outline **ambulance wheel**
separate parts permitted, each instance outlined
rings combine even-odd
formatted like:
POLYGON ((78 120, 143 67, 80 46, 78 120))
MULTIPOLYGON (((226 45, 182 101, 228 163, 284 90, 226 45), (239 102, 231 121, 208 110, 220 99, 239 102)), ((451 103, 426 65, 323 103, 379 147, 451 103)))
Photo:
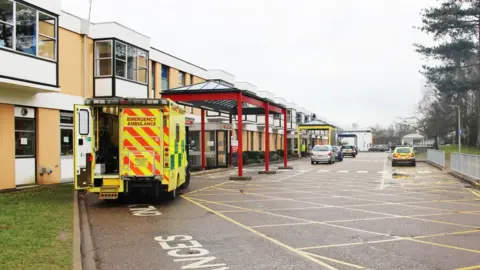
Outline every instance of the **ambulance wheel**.
POLYGON ((168 199, 173 200, 177 197, 177 189, 175 189, 171 191, 168 193, 168 199))

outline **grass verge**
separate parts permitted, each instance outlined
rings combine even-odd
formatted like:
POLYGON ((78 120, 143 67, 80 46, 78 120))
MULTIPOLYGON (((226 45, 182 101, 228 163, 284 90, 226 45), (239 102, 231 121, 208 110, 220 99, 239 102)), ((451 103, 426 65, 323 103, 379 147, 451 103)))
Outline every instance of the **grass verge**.
POLYGON ((0 269, 46 269, 50 270, 57 269, 72 269, 73 207, 73 189, 71 184, 53 185, 34 188, 16 192, 0 194, 0 269))
MULTIPOLYGON (((473 147, 469 146, 463 146, 462 144, 461 148, 461 152, 464 154, 469 154, 480 155, 480 148, 473 147)), ((446 146, 440 146, 440 149, 448 153, 458 153, 458 145, 450 145, 446 146)))

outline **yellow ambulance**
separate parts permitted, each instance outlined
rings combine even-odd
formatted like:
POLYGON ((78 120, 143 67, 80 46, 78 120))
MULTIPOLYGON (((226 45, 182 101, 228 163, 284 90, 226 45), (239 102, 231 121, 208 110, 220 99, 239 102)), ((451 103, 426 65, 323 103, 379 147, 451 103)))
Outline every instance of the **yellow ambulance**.
POLYGON ((84 105, 74 105, 74 182, 76 190, 85 190, 89 192, 98 194, 100 199, 116 199, 121 195, 129 195, 134 191, 158 196, 166 195, 173 200, 177 195, 177 190, 188 186, 190 181, 190 174, 187 159, 187 133, 185 123, 185 111, 182 107, 168 99, 110 98, 94 98, 86 100, 84 105))

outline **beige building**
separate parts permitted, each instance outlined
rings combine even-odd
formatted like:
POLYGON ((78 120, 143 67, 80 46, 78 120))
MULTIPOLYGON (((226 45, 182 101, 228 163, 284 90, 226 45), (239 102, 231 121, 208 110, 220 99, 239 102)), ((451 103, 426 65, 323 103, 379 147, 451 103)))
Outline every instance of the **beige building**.
MULTIPOLYGON (((200 83, 209 80, 225 80, 239 88, 253 91, 275 98, 271 92, 264 93, 248 82, 235 82, 234 76, 222 70, 208 70, 159 50, 151 46, 149 37, 116 22, 92 23, 61 10, 61 0, 0 0, 0 27, 7 29, 0 37, 0 153, 0 170, 4 173, 0 179, 0 190, 11 189, 26 185, 60 183, 72 181, 74 173, 73 162, 73 104, 83 104, 86 97, 115 97, 160 98, 162 90, 200 83)), ((265 151, 265 125, 262 116, 247 116, 243 137, 245 151, 265 151)), ((223 124, 228 123, 228 116, 215 112, 207 111, 207 141, 212 143, 218 158, 228 147, 218 147, 218 141, 226 140, 225 133, 215 131, 227 131, 233 127, 223 124)), ((282 122, 280 118, 270 120, 270 150, 283 149, 282 139, 283 135, 282 122)), ((288 119, 289 143, 293 151, 298 109, 295 104, 287 104, 289 115, 288 119)), ((191 131, 192 139, 199 130, 200 109, 187 108, 187 112, 196 119, 191 131)), ((215 166, 227 165, 226 154, 216 162, 215 166)), ((278 99, 285 105, 284 99, 278 99)))

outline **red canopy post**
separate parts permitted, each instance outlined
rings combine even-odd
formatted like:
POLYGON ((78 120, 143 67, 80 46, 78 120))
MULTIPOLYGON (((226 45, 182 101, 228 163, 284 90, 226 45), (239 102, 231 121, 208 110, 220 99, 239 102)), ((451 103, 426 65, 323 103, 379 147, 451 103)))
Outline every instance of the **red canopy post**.
POLYGON ((287 136, 288 138, 287 129, 287 111, 285 108, 283 111, 284 121, 283 126, 284 130, 283 135, 284 153, 284 167, 287 168, 288 159, 287 144, 287 136))
POLYGON ((265 106, 265 172, 268 172, 269 170, 269 128, 269 104, 270 103, 266 102, 264 108, 265 106))
POLYGON ((205 151, 205 139, 206 141, 205 132, 205 110, 203 109, 201 109, 201 169, 204 170, 206 169, 205 151))
POLYGON ((282 113, 284 118, 283 121, 283 142, 284 160, 284 166, 278 168, 281 169, 293 169, 293 167, 289 166, 288 165, 288 160, 287 141, 288 134, 287 131, 287 109, 282 109, 282 113))
POLYGON ((243 144, 242 146, 243 140, 243 127, 242 129, 243 123, 242 124, 243 116, 243 103, 242 99, 243 97, 242 92, 238 94, 237 105, 238 130, 238 137, 237 135, 238 141, 237 159, 238 163, 238 176, 241 177, 243 176, 243 144))
POLYGON ((229 147, 229 162, 230 166, 233 166, 233 154, 232 149, 232 136, 233 132, 236 132, 233 129, 233 123, 232 125, 233 119, 231 112, 229 115, 229 122, 231 126, 231 130, 228 132, 229 136, 229 137, 228 141, 230 142, 229 147))

